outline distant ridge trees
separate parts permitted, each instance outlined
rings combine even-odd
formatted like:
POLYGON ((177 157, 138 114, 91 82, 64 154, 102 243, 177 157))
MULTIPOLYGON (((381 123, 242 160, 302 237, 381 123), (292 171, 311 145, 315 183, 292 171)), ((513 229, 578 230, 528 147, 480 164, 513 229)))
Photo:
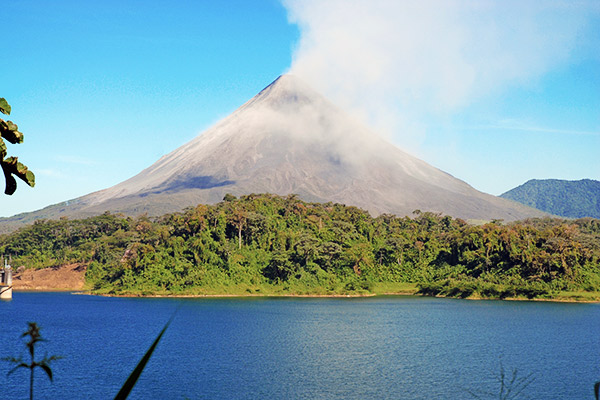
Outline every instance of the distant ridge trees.
POLYGON ((556 215, 569 218, 582 218, 587 217, 600 218, 600 181, 588 179, 584 179, 577 181, 560 180, 556 179, 538 180, 533 179, 499 196, 556 215))

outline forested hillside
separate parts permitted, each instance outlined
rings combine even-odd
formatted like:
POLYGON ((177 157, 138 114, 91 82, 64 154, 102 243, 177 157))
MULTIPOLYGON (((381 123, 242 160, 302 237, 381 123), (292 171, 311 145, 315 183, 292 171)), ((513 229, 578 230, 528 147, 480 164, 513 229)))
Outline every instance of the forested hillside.
POLYGON ((83 220, 40 221, 0 238, 0 252, 12 256, 12 265, 39 268, 77 262, 88 264, 86 280, 95 293, 134 294, 351 294, 380 292, 400 287, 405 283, 417 284, 421 293, 462 297, 556 297, 561 292, 598 292, 600 288, 600 220, 588 219, 569 221, 554 219, 531 220, 504 225, 498 221, 479 226, 470 225, 459 219, 416 211, 413 218, 384 215, 374 218, 363 210, 338 204, 305 203, 294 196, 250 195, 237 199, 229 195, 222 203, 211 206, 200 205, 181 213, 169 214, 156 219, 144 217, 133 218, 107 214, 83 220))
POLYGON ((531 180, 499 196, 556 215, 569 218, 578 218, 587 217, 600 218, 600 181, 585 179, 577 181, 573 181, 553 179, 545 180, 531 180))

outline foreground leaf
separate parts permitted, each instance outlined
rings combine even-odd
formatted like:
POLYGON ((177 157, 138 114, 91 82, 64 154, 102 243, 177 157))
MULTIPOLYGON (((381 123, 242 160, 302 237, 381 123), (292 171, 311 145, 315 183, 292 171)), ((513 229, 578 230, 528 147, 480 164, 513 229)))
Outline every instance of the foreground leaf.
POLYGON ((10 169, 10 166, 4 163, 1 164, 3 172, 5 176, 5 194, 7 195, 11 195, 16 191, 17 185, 15 178, 12 175, 12 173, 10 169))
POLYGON ((0 112, 7 115, 10 115, 11 109, 11 107, 6 100, 7 99, 1 98, 0 99, 0 112))
POLYGON ((170 324, 173 319, 175 315, 175 313, 169 320, 159 334, 153 343, 137 365, 133 372, 130 375, 120 390, 116 395, 115 400, 123 400, 127 398, 139 378, 152 354, 160 340, 162 336, 170 324))
POLYGON ((4 138, 9 142, 13 144, 23 143, 23 134, 18 130, 18 126, 11 121, 5 121, 0 118, 0 135, 4 138))

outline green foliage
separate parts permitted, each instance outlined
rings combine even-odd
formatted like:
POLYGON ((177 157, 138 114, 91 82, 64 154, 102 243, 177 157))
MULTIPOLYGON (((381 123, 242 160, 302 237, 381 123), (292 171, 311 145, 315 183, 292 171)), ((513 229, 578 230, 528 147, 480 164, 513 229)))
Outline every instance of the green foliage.
MULTIPOLYGON (((18 130, 18 126, 11 121, 6 121, 0 118, 0 165, 5 176, 5 194, 11 195, 15 192, 17 185, 14 176, 18 177, 32 187, 35 186, 35 175, 23 164, 18 161, 17 157, 7 157, 7 148, 4 140, 7 140, 9 143, 16 144, 23 142, 23 134, 18 130)), ((0 98, 0 112, 6 115, 10 115, 11 107, 4 98, 0 98)))
POLYGON ((529 299, 540 298, 551 298, 552 292, 546 285, 536 282, 530 282, 524 281, 501 284, 492 283, 481 279, 465 279, 463 280, 449 280, 430 282, 425 282, 418 284, 418 293, 425 295, 432 296, 452 297, 461 298, 494 298, 498 299, 515 298, 525 298, 529 299))
POLYGON ((544 218, 503 225, 497 221, 479 226, 468 225, 461 220, 422 211, 413 218, 384 215, 374 218, 359 208, 329 203, 306 203, 293 196, 253 195, 229 199, 213 206, 203 205, 153 219, 145 217, 132 218, 109 214, 82 220, 41 221, 0 238, 0 251, 13 256, 13 266, 45 267, 77 262, 89 265, 86 278, 90 288, 100 293, 143 294, 286 294, 363 294, 376 292, 378 286, 393 284, 417 284, 421 294, 460 297, 502 298, 512 297, 535 298, 554 298, 561 292, 598 292, 600 288, 600 222, 589 218, 573 221, 544 218))
POLYGON ((1 98, 0 99, 0 112, 6 115, 10 115, 11 111, 11 107, 6 100, 7 99, 1 98))

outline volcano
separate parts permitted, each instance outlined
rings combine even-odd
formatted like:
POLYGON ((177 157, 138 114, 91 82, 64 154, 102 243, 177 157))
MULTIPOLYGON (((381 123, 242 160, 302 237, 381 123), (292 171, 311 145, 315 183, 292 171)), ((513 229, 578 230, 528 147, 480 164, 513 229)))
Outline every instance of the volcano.
POLYGON ((161 158, 155 163, 135 176, 112 187, 29 214, 20 214, 20 218, 30 221, 35 218, 82 217, 101 214, 106 211, 135 215, 145 213, 156 215, 178 211, 200 203, 209 204, 220 202, 227 193, 237 196, 254 193, 297 194, 303 201, 336 202, 363 208, 375 215, 383 213, 410 215, 416 210, 436 212, 466 219, 502 219, 508 221, 544 215, 538 211, 511 201, 477 191, 466 183, 410 155, 384 140, 322 96, 297 77, 288 74, 281 76, 233 113, 188 143, 161 158))

